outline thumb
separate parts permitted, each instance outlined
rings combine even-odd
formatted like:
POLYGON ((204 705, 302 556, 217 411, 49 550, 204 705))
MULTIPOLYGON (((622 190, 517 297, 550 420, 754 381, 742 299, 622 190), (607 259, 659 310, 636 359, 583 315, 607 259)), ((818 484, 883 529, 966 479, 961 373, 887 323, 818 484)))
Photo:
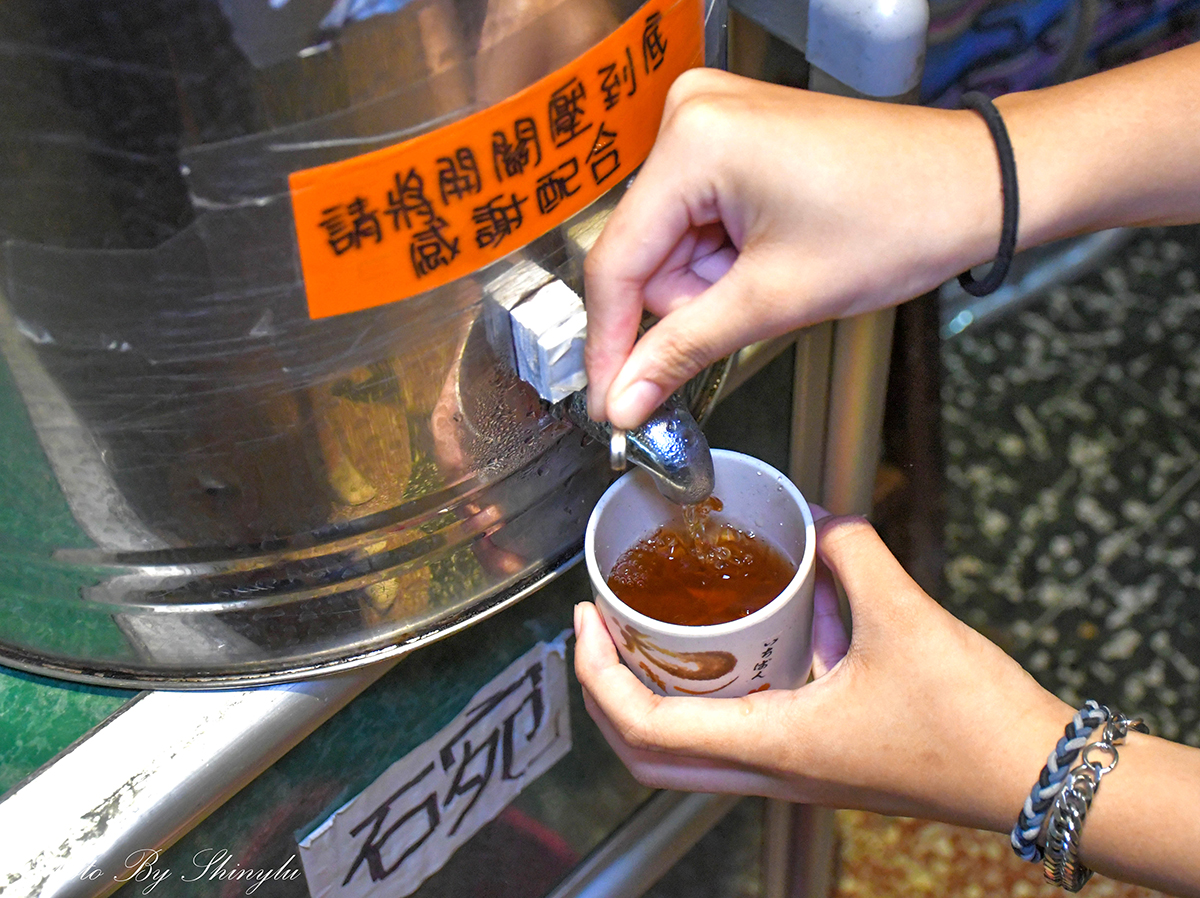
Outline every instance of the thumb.
POLYGON ((912 579, 866 519, 856 516, 827 517, 817 523, 817 551, 820 558, 843 588, 852 613, 855 630, 866 630, 881 625, 892 628, 904 621, 914 622, 920 617, 926 603, 937 606, 912 579))
POLYGON ((608 418, 615 427, 630 429, 643 423, 669 395, 709 364, 767 335, 745 308, 744 298, 748 287, 744 258, 740 257, 715 284, 694 298, 677 306, 651 327, 637 342, 610 386, 607 399, 608 418))

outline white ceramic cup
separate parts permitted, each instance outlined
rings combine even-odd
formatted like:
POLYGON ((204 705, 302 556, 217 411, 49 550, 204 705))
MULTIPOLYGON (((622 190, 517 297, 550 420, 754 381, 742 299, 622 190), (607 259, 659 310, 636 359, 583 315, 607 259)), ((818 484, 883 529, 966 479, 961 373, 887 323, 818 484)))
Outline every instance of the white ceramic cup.
POLYGON ((663 695, 739 697, 768 688, 794 688, 806 682, 813 662, 811 641, 815 568, 815 529, 812 513, 805 499, 787 477, 757 458, 726 450, 714 450, 715 495, 725 506, 715 516, 767 540, 797 564, 797 572, 781 594, 753 614, 726 623, 698 626, 664 623, 634 610, 614 594, 605 582, 622 553, 669 522, 682 523, 681 507, 661 496, 648 473, 638 468, 626 473, 605 492, 591 514, 585 536, 585 558, 596 604, 624 662, 651 690, 663 695))

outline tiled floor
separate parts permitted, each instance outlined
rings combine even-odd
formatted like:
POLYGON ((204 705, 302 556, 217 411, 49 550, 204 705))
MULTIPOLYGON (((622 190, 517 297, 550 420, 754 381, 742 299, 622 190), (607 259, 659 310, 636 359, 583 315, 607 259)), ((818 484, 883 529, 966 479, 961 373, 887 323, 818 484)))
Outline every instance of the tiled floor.
POLYGON ((1200 606, 1200 337, 1200 227, 1142 233, 1100 271, 990 325, 948 340, 944 347, 943 416, 946 466, 948 608, 1001 644, 1049 688, 1074 705, 1089 696, 1145 717, 1156 734, 1200 746, 1200 637, 1195 612, 1200 606))

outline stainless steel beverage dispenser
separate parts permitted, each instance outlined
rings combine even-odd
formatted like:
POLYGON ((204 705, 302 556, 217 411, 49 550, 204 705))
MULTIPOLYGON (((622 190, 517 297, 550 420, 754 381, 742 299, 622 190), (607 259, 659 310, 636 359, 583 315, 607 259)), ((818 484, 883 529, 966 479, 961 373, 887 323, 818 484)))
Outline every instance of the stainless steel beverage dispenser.
MULTIPOLYGON (((530 399, 483 351, 479 314, 489 274, 476 273, 421 296, 315 321, 307 314, 283 203, 287 173, 375 149, 499 101, 591 47, 637 12, 637 4, 336 0, 162 0, 132 4, 28 0, 6 5, 0 23, 21 53, 0 57, 12 84, 5 165, 3 320, 6 518, 0 549, 8 592, 0 592, 3 661, 67 675, 191 685, 354 668, 277 687, 194 692, 148 691, 0 801, 0 818, 14 834, 0 849, 12 888, 42 895, 102 894, 108 883, 87 878, 141 848, 170 845, 243 790, 272 765, 383 676, 390 664, 356 665, 420 628, 406 595, 449 613, 424 632, 433 636, 483 621, 491 604, 524 596, 570 560, 570 539, 557 557, 546 532, 578 529, 608 476, 603 452, 530 399), (450 476, 439 465, 433 411, 443 399, 452 424, 468 424, 471 466, 450 476), (472 421, 507 421, 501 446, 472 421), (105 116, 113 98, 129 100, 138 114, 105 116), (542 566, 487 568, 508 553, 542 566)), ((819 327, 744 351, 694 386, 696 414, 790 342, 797 343, 791 475, 806 493, 836 511, 867 510, 877 457, 892 319, 887 313, 819 327)), ((909 98, 921 71, 926 2, 815 1, 797 4, 734 0, 728 32, 730 69, 803 86, 895 100, 909 98)), ((556 898, 637 896, 733 805, 730 797, 657 793, 549 893, 556 898)), ((763 890, 770 897, 822 894, 830 848, 829 822, 819 813, 775 803, 768 811, 763 890)), ((534 261, 578 285, 579 235, 617 198, 614 190, 587 213, 529 245, 534 261)), ((707 5, 708 62, 724 65, 725 4, 707 5)), ((469 631, 428 651, 473 639, 469 631)))
MULTIPOLYGON (((699 0, 670 3, 633 21, 640 3, 602 0, 376 3, 245 0, 154 0, 144 3, 21 0, 5 7, 4 203, 0 204, 0 343, 5 434, 0 550, 0 660, 12 666, 98 682, 179 687, 294 679, 392 656, 467 625, 528 593, 576 558, 587 513, 611 476, 600 448, 533 394, 485 338, 484 301, 525 265, 580 289, 582 257, 642 153, 628 129, 655 120, 673 73, 704 60, 699 0), (474 129, 461 147, 377 157, 455 126, 474 129), (608 63, 571 75, 604 41, 621 43, 608 63), (520 97, 537 88, 552 91, 548 103, 520 97), (382 254, 403 240, 411 257, 382 254), (316 194, 317 212, 305 219, 303 204, 316 194), (446 220, 466 210, 462 233, 446 220), (669 35, 673 15, 690 24, 669 35)), ((726 367, 720 364, 693 382, 687 396, 698 418, 710 406, 726 367)))

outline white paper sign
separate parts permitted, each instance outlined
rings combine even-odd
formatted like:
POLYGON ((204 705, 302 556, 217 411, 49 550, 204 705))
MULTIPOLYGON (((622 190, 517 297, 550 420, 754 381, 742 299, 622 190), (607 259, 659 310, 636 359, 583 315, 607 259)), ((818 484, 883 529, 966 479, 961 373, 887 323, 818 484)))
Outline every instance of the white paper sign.
POLYGON ((312 898, 403 898, 444 865, 454 852, 485 824, 494 818, 520 791, 570 751, 571 743, 563 635, 553 643, 540 643, 478 692, 452 722, 435 736, 389 767, 378 779, 336 811, 298 845, 312 898))

